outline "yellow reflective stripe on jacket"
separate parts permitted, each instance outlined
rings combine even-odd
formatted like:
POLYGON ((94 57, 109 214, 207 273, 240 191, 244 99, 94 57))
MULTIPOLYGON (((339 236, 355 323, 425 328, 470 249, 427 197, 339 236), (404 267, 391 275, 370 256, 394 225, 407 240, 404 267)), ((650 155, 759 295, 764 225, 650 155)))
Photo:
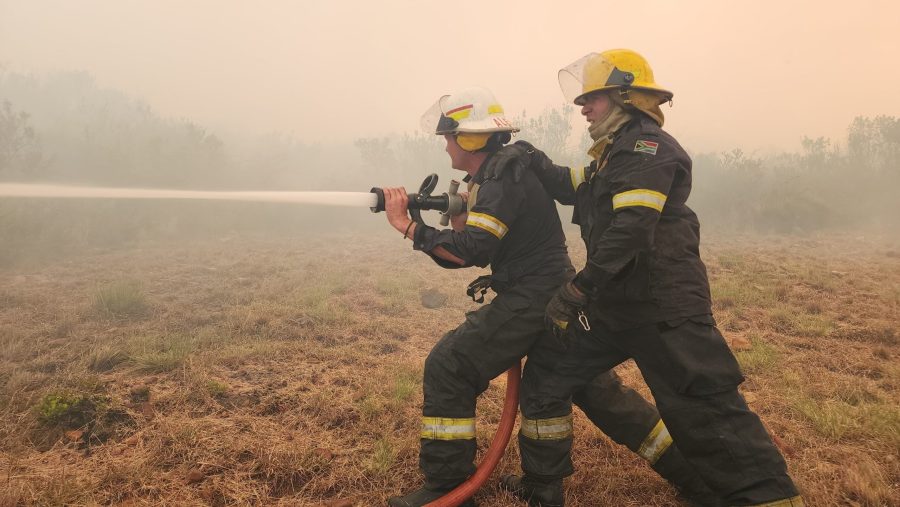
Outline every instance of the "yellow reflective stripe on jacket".
POLYGON ((439 440, 454 440, 475 439, 475 418, 454 418, 432 417, 422 417, 422 423, 421 438, 439 440))
POLYGON ((585 180, 585 169, 583 168, 578 169, 574 168, 569 168, 572 184, 574 189, 578 190, 577 189, 585 180))
POLYGON ((469 212, 466 224, 483 229, 495 235, 498 239, 502 239, 508 232, 508 228, 503 222, 492 216, 483 213, 469 212))
POLYGON ((655 463, 671 445, 673 441, 667 429, 662 420, 660 419, 644 440, 639 448, 638 453, 641 457, 648 461, 651 465, 655 463))
POLYGON ((761 504, 755 504, 749 507, 804 507, 804 501, 800 495, 793 497, 789 498, 761 504))
POLYGON ((523 417, 520 428, 522 435, 529 439, 538 440, 561 440, 572 436, 573 432, 572 414, 566 416, 546 419, 530 419, 523 417))
POLYGON ((638 189, 620 193, 615 195, 612 200, 614 211, 624 207, 637 206, 642 206, 651 208, 661 212, 665 204, 667 197, 665 194, 647 189, 638 189))

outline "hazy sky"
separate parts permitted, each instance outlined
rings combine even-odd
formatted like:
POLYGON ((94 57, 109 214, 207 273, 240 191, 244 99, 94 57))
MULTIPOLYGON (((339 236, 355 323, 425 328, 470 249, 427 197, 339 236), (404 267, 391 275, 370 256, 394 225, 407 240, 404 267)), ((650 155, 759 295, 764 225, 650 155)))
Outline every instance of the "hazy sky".
POLYGON ((297 1, 0 0, 0 62, 15 71, 87 70, 102 84, 144 99, 162 114, 190 118, 215 129, 254 134, 283 130, 314 143, 416 130, 419 116, 440 94, 477 83, 492 89, 509 112, 537 111, 564 103, 556 78, 558 69, 590 51, 629 46, 648 58, 660 83, 675 91, 675 107, 666 110, 667 128, 692 150, 724 150, 739 146, 749 150, 797 149, 802 136, 841 138, 854 115, 900 115, 900 28, 900 3, 891 0, 713 1, 474 1, 436 2, 421 0, 297 1))

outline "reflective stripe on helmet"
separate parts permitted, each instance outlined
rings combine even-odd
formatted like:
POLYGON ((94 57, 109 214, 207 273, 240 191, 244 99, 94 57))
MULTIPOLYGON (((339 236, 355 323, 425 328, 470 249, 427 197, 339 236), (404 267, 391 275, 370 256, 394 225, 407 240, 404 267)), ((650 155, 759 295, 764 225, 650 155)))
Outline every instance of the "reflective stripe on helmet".
POLYGON ((471 113, 474 104, 468 104, 453 109, 446 112, 444 115, 457 121, 467 118, 471 113))
POLYGON ((660 419, 644 440, 639 448, 638 453, 641 457, 648 461, 651 465, 656 463, 659 459, 671 445, 673 441, 667 429, 662 420, 660 419))
POLYGON ((667 198, 666 194, 647 189, 637 189, 616 194, 612 199, 613 209, 617 210, 624 207, 639 206, 648 207, 660 212, 662 212, 664 206, 667 198))
POLYGON ((442 440, 466 440, 475 438, 475 418, 470 418, 423 417, 422 421, 421 438, 425 439, 442 440))
POLYGON ((530 419, 523 417, 520 428, 521 433, 524 437, 535 440, 560 440, 571 437, 573 433, 573 428, 572 415, 571 414, 562 417, 543 419, 530 419))
POLYGON ((502 221, 490 215, 476 212, 469 212, 466 224, 472 226, 485 230, 495 235, 498 239, 502 239, 508 232, 508 228, 502 221))

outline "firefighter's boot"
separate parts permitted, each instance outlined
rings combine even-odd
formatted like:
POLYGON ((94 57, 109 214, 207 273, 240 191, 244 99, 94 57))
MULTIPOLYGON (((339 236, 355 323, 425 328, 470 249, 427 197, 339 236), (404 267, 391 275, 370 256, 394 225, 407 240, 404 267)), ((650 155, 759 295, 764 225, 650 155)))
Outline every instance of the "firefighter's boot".
MULTIPOLYGON (((389 507, 421 507, 442 497, 455 488, 455 486, 445 487, 426 483, 423 487, 404 496, 400 497, 392 497, 388 499, 388 503, 389 507)), ((460 507, 477 507, 477 503, 471 498, 460 504, 460 507)))
POLYGON ((528 502, 529 507, 564 507, 563 483, 562 479, 549 480, 545 481, 533 478, 528 476, 506 475, 501 478, 500 487, 512 493, 519 498, 528 502))

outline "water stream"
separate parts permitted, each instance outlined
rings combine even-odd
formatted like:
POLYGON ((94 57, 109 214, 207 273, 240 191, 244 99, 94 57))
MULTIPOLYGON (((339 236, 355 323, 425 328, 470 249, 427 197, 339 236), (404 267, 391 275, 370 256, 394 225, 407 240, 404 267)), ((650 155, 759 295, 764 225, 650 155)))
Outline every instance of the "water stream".
POLYGON ((129 188, 92 187, 40 184, 0 183, 0 198, 47 198, 132 199, 180 199, 299 203, 325 205, 371 207, 376 205, 376 195, 370 192, 295 191, 209 191, 129 188))

